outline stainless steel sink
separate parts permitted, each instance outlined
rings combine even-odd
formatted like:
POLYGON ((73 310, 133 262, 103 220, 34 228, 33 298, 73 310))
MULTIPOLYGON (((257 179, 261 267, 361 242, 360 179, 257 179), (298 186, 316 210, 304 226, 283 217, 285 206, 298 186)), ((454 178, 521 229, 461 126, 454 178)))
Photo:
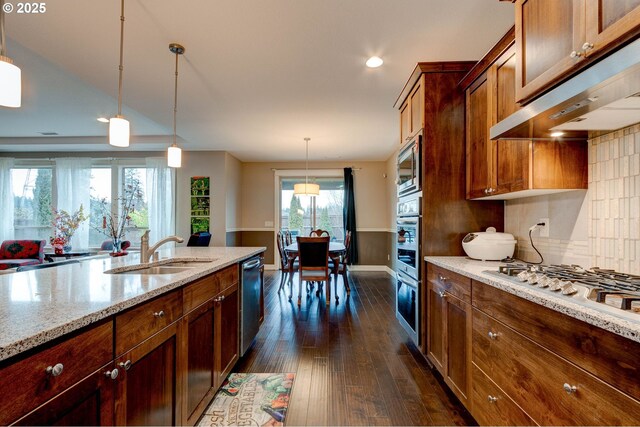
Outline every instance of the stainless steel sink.
POLYGON ((188 267, 190 266, 194 268, 197 267, 201 267, 211 262, 207 261, 173 261, 165 264, 163 264, 163 266, 172 267, 188 267))
POLYGON ((183 267, 160 265, 162 266, 155 266, 151 267, 119 272, 114 274, 125 274, 148 275, 158 275, 175 274, 183 272, 189 270, 194 267, 183 267))

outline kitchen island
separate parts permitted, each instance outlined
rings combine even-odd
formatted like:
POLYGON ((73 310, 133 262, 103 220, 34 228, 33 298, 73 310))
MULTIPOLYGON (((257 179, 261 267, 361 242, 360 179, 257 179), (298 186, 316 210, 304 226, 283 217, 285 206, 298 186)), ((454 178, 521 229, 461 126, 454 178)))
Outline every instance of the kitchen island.
POLYGON ((445 382, 481 425, 638 425, 640 421, 640 362, 636 356, 640 351, 640 314, 632 310, 624 310, 591 300, 581 291, 574 294, 550 291, 550 287, 540 287, 536 281, 521 282, 516 278, 498 274, 498 267, 505 263, 476 261, 465 257, 425 257, 426 277, 423 302, 427 332, 424 337, 427 358, 442 375, 445 382))
POLYGON ((0 423, 50 424, 58 422, 76 424, 194 424, 238 358, 240 328, 239 263, 264 252, 265 247, 185 248, 159 250, 160 260, 149 264, 156 270, 131 271, 132 265, 139 264, 139 255, 132 254, 125 258, 100 257, 54 268, 3 275, 0 279, 0 386, 7 391, 0 400, 0 423), (168 269, 169 258, 173 259, 174 266, 168 269))

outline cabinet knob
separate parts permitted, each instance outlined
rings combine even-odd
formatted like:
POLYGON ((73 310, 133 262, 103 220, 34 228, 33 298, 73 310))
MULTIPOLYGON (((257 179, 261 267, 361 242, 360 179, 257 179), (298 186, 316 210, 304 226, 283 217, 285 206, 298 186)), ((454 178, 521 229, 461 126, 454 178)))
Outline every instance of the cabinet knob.
POLYGON ((158 311, 160 312, 155 312, 154 311, 153 316, 158 318, 162 318, 166 315, 165 314, 163 310, 158 311))
POLYGON ((114 380, 118 377, 119 373, 118 369, 116 368, 114 368, 114 369, 110 371, 106 371, 105 374, 106 377, 111 379, 114 380))
POLYGON ((495 402, 499 399, 497 397, 490 395, 489 394, 487 399, 489 403, 497 403, 495 402))
POLYGON ((563 387, 564 391, 568 394, 572 394, 577 392, 577 387, 575 386, 573 386, 567 383, 564 383, 563 387))
POLYGON ((498 333, 495 333, 491 331, 488 332, 488 337, 492 340, 496 340, 498 337, 498 333))
POLYGON ((56 377, 62 374, 64 367, 62 363, 58 363, 53 366, 48 366, 46 369, 46 373, 54 377, 56 377))
POLYGON ((485 188, 484 191, 485 194, 489 194, 489 189, 487 188, 485 188))
POLYGON ((584 56, 584 53, 579 51, 574 50, 574 51, 571 52, 570 55, 571 58, 576 58, 584 56))
POLYGON ((594 45, 592 43, 586 42, 582 45, 582 50, 585 52, 589 50, 593 49, 594 45))
POLYGON ((124 362, 120 362, 119 365, 122 368, 126 371, 127 371, 131 368, 132 364, 131 360, 127 360, 124 362))
POLYGON ((446 298, 446 293, 443 291, 439 291, 438 293, 441 298, 446 298))
POLYGON ((446 282, 448 279, 445 277, 441 275, 439 275, 439 280, 443 282, 446 282))

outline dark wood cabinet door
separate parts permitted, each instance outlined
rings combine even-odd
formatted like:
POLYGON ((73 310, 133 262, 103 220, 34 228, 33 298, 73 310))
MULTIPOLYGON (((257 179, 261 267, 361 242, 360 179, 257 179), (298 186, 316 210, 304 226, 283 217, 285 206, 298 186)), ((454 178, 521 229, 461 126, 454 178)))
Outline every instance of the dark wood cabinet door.
POLYGON ((470 346, 471 334, 471 305, 447 293, 444 299, 446 342, 446 380, 452 386, 452 390, 465 405, 468 405, 470 396, 471 372, 470 373, 471 357, 471 350, 470 346))
POLYGON ((516 11, 516 48, 518 55, 516 65, 516 101, 521 102, 529 99, 571 71, 579 62, 585 60, 583 55, 571 55, 573 51, 581 53, 585 39, 584 0, 518 0, 515 5, 516 11))
POLYGON ((214 343, 214 301, 210 300, 185 316, 183 320, 184 324, 181 337, 183 341, 182 348, 186 347, 185 388, 185 408, 184 413, 186 417, 184 424, 194 425, 215 394, 215 366, 214 343))
POLYGON ((80 425, 85 426, 108 425, 114 425, 114 395, 117 378, 113 379, 105 374, 115 369, 113 363, 102 368, 17 421, 15 425, 62 425, 69 426, 80 425))
POLYGON ((422 86, 419 82, 409 96, 410 110, 410 121, 409 126, 410 135, 413 135, 423 127, 424 100, 422 86))
POLYGON ((436 284, 431 281, 427 281, 427 305, 426 309, 427 321, 427 355, 429 359, 443 376, 445 375, 445 330, 444 307, 444 298, 445 292, 436 284))
POLYGON ((593 46, 586 50, 587 57, 597 54, 613 45, 624 41, 632 37, 640 31, 640 0, 586 0, 586 36, 585 41, 593 46))
POLYGON ((216 372, 217 375, 216 386, 220 385, 231 371, 239 357, 239 289, 237 281, 236 283, 224 290, 218 297, 214 298, 215 303, 215 330, 214 334, 215 338, 216 372))
POLYGON ((116 424, 121 425, 175 425, 181 422, 181 414, 178 396, 182 396, 182 391, 177 370, 177 334, 179 322, 175 322, 134 348, 118 359, 118 366, 122 366, 123 374, 123 379, 118 382, 118 388, 116 400, 116 424), (130 366, 126 370, 123 366, 130 366))
POLYGON ((466 92, 466 157, 467 179, 467 198, 471 199, 486 196, 490 185, 490 178, 491 162, 489 132, 488 83, 486 74, 483 74, 466 92))
POLYGON ((407 99, 400 109, 400 144, 403 144, 410 136, 410 112, 409 103, 407 99))
POLYGON ((531 154, 531 141, 523 140, 497 140, 493 142, 494 170, 492 187, 498 190, 493 194, 502 194, 517 191, 525 190, 529 188, 529 177, 531 154))

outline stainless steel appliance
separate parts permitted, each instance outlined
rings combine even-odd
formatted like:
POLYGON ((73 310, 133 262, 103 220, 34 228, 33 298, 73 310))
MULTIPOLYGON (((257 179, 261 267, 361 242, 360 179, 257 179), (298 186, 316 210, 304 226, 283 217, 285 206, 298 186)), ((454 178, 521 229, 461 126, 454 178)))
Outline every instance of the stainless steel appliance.
POLYGON ((416 193, 401 198, 397 205, 396 246, 396 317, 415 343, 419 345, 421 311, 420 300, 421 287, 420 282, 421 248, 420 244, 421 228, 421 193, 416 193))
POLYGON ((264 268, 261 256, 255 256, 243 262, 240 266, 241 306, 241 332, 240 355, 243 356, 252 343, 259 330, 261 318, 261 297, 263 290, 263 270, 264 268))
POLYGON ((400 196, 416 192, 421 190, 421 155, 422 133, 421 131, 404 143, 399 152, 397 159, 397 194, 400 196))
POLYGON ((420 211, 421 207, 421 196, 417 194, 401 198, 398 204, 396 227, 396 270, 416 280, 420 280, 420 241, 421 219, 420 211))
POLYGON ((620 316, 629 316, 637 320, 640 313, 640 276, 632 275, 599 268, 586 269, 573 265, 533 265, 521 263, 515 263, 498 267, 499 271, 487 271, 487 273, 528 286, 540 288, 548 292, 558 294, 580 304, 613 313, 620 316))
POLYGON ((420 282, 397 271, 396 290, 396 317, 402 326, 416 344, 419 344, 420 322, 420 282))

